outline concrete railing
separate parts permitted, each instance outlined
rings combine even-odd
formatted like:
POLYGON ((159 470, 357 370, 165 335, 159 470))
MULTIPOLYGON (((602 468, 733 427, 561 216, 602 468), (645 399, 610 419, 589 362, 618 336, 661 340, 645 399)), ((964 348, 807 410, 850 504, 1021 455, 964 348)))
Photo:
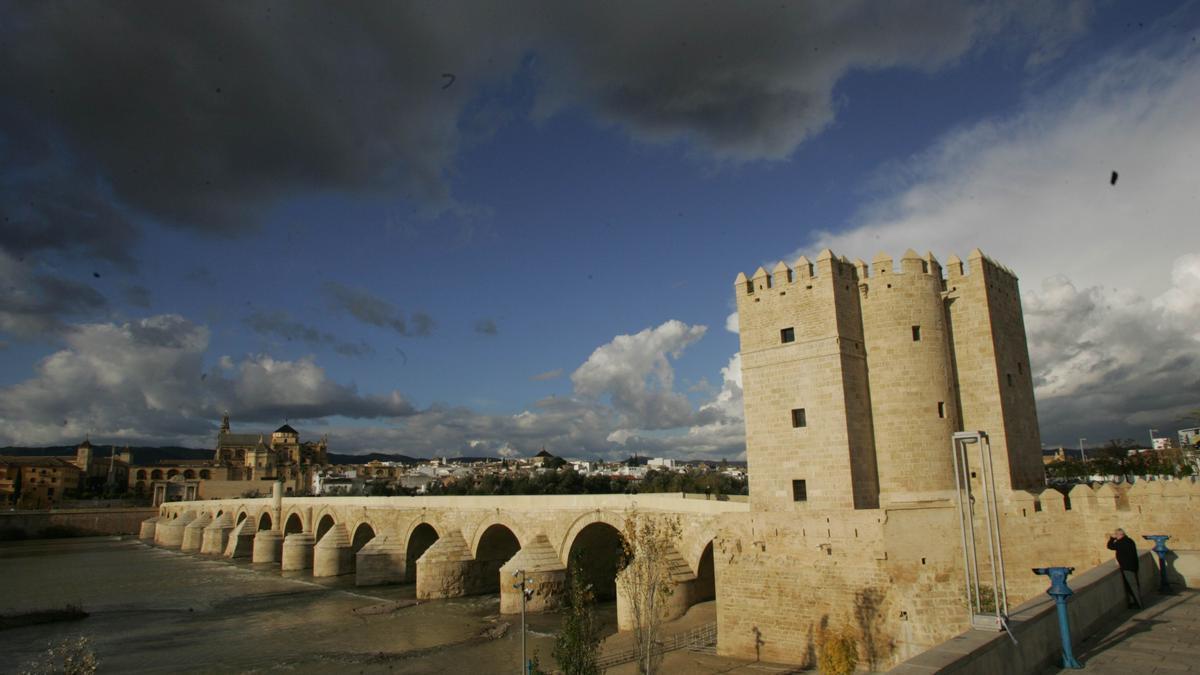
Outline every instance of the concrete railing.
MULTIPOLYGON (((1008 634, 971 630, 898 665, 889 672, 904 675, 924 675, 934 673, 967 673, 983 675, 1009 675, 1017 673, 1036 673, 1058 662, 1061 656, 1061 643, 1055 603, 1049 596, 1043 595, 1017 606, 1009 618, 1013 641, 1008 634)), ((1069 600, 1068 607, 1073 641, 1076 645, 1127 608, 1122 578, 1115 561, 1110 561, 1068 579, 1074 594, 1069 600)), ((1140 557, 1139 576, 1143 597, 1158 588, 1158 568, 1154 554, 1144 550, 1140 557)), ((1181 561, 1191 560, 1188 551, 1177 558, 1181 561)))

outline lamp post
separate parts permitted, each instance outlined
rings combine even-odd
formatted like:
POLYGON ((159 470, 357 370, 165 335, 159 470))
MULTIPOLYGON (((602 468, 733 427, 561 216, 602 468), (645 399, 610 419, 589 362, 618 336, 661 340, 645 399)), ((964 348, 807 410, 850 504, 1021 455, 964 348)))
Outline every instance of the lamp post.
POLYGON ((524 569, 519 569, 512 573, 514 578, 520 578, 519 582, 513 585, 513 588, 521 591, 521 638, 522 660, 522 675, 529 675, 530 671, 530 665, 527 655, 526 628, 526 601, 532 594, 532 589, 527 587, 527 577, 524 569))
POLYGON ((1081 456, 1081 461, 1086 461, 1086 457, 1083 443, 1088 439, 1084 438, 1079 438, 1079 448, 1081 456))

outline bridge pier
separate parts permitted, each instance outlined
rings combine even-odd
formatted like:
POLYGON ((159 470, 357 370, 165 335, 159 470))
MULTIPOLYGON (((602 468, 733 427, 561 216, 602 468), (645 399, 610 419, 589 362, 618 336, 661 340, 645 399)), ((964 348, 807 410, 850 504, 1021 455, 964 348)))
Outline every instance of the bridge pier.
POLYGON ((249 519, 245 519, 237 524, 230 533, 223 553, 226 558, 252 557, 255 536, 254 523, 249 519))
POLYGON ((349 574, 354 572, 354 554, 352 548, 352 543, 344 525, 335 523, 318 541, 313 549, 313 577, 328 577, 349 574))
POLYGON ((156 516, 143 521, 140 526, 139 535, 139 539, 143 541, 152 541, 155 539, 156 531, 156 526, 160 518, 156 516))
POLYGON ((488 585, 482 573, 481 567, 474 558, 460 530, 454 530, 436 541, 416 562, 416 598, 421 599, 434 599, 458 597, 484 593, 488 585))
POLYGON ((223 513, 203 530, 202 543, 199 553, 219 556, 224 553, 231 531, 235 527, 232 518, 228 513, 223 513))
POLYGON ((282 548, 284 536, 279 530, 260 530, 254 535, 252 554, 252 563, 280 563, 282 559, 282 548))
POLYGON ((161 521, 157 525, 155 531, 155 543, 164 547, 175 548, 179 548, 183 542, 184 529, 196 516, 186 512, 177 518, 161 521))
MULTIPOLYGON (((670 621, 684 616, 689 608, 698 601, 705 592, 703 585, 698 583, 697 576, 692 573, 686 561, 672 545, 667 552, 670 568, 673 592, 660 607, 660 615, 664 621, 670 621)), ((619 631, 634 630, 635 623, 628 594, 618 574, 617 593, 617 614, 619 631)))
POLYGON ((204 529, 212 522, 212 518, 206 513, 202 512, 197 518, 184 527, 181 545, 181 550, 185 552, 199 552, 203 542, 203 537, 204 529))
POLYGON ((295 571, 313 568, 313 552, 315 541, 315 534, 302 532, 289 534, 284 539, 282 549, 282 562, 281 566, 283 571, 295 571))
POLYGON ((546 535, 539 534, 499 569, 500 599, 500 614, 517 614, 521 612, 521 590, 514 587, 514 573, 524 570, 527 587, 533 590, 533 595, 526 601, 525 610, 528 614, 553 610, 561 606, 566 593, 567 579, 567 567, 562 563, 546 535))
POLYGON ((403 541, 398 541, 387 535, 379 535, 370 540, 356 555, 355 565, 356 585, 365 586, 395 583, 404 583, 407 579, 407 548, 403 541))

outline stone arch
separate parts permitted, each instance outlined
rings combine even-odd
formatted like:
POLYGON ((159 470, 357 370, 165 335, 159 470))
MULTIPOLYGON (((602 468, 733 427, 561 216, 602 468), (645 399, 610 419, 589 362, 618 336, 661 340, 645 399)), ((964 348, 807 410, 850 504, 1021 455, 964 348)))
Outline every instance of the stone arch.
POLYGON ((271 530, 273 525, 271 516, 269 512, 263 510, 258 519, 258 525, 257 529, 261 531, 264 530, 271 530))
POLYGON ((367 521, 362 521, 354 530, 352 536, 352 550, 355 554, 362 549, 368 542, 376 536, 376 532, 373 526, 367 521))
POLYGON ((596 601, 608 601, 616 598, 616 578, 620 568, 623 541, 622 524, 618 520, 596 511, 591 518, 579 519, 572 527, 564 546, 564 550, 568 571, 576 565, 583 565, 581 571, 587 583, 591 584, 596 601))
POLYGON ((144 469, 139 469, 136 473, 137 480, 143 481, 147 479, 147 471, 144 469))
POLYGON ((178 475, 179 475, 179 471, 176 469, 169 469, 166 474, 167 479, 173 478, 178 475))
POLYGON ((479 546, 484 535, 492 526, 501 525, 515 536, 520 546, 525 546, 526 537, 522 529, 515 520, 502 513, 494 513, 486 517, 477 524, 473 532, 472 538, 468 542, 472 553, 478 560, 479 546))
POLYGON ((406 562, 406 574, 409 581, 415 582, 417 571, 416 561, 431 546, 440 538, 441 534, 438 528, 424 519, 420 519, 410 528, 405 538, 406 562))
POLYGON ((578 516, 571 524, 562 538, 557 548, 561 559, 564 564, 568 563, 570 548, 575 539, 584 528, 594 523, 601 522, 608 524, 619 532, 623 531, 625 525, 623 515, 598 509, 578 516))
POLYGON ((696 566, 696 580, 694 584, 692 603, 703 602, 716 599, 717 593, 714 558, 714 539, 710 539, 702 550, 696 566))
POLYGON ((337 522, 332 513, 326 513, 318 519, 315 531, 315 541, 319 541, 337 522))
POLYGON ((292 512, 285 521, 284 530, 284 534, 298 533, 304 531, 304 525, 302 516, 297 512, 292 512))
POLYGON ((495 523, 485 527, 479 535, 473 555, 481 570, 481 592, 500 592, 500 568, 521 550, 522 545, 517 535, 507 524, 495 523))
POLYGON ((152 480, 159 480, 163 479, 164 475, 162 470, 158 469, 152 470, 150 475, 152 480))
POLYGON ((715 540, 716 535, 708 532, 706 528, 698 532, 691 532, 685 531, 681 533, 677 548, 684 556, 692 571, 698 573, 699 566, 706 551, 715 540))
POLYGON ((182 476, 186 479, 193 479, 197 476, 193 469, 185 469, 182 476))
POLYGON ((211 472, 207 469, 202 469, 199 473, 199 478, 207 480, 211 478, 211 472))
MULTIPOLYGON (((241 509, 235 521, 235 525, 239 525, 248 518, 248 515, 244 509, 241 509)), ((250 525, 253 526, 253 521, 250 525)), ((253 529, 253 527, 250 528, 253 529)))

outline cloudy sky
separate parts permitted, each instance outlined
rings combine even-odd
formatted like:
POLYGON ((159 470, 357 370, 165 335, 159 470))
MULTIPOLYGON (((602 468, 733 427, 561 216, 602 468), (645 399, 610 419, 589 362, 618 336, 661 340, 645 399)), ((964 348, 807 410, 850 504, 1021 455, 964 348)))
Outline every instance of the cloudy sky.
POLYGON ((744 449, 732 282, 737 273, 829 247, 852 258, 913 248, 946 257, 978 246, 1020 275, 1044 441, 1071 445, 1176 429, 1183 411, 1200 407, 1200 14, 1196 3, 721 3, 660 1, 619 7, 530 1, 508 3, 375 3, 339 4, 44 2, 0 5, 0 405, 0 444, 114 443, 210 446, 221 411, 230 410, 236 430, 268 429, 287 419, 307 436, 328 433, 335 451, 397 451, 415 455, 528 454, 543 446, 563 455, 739 457, 744 449))

